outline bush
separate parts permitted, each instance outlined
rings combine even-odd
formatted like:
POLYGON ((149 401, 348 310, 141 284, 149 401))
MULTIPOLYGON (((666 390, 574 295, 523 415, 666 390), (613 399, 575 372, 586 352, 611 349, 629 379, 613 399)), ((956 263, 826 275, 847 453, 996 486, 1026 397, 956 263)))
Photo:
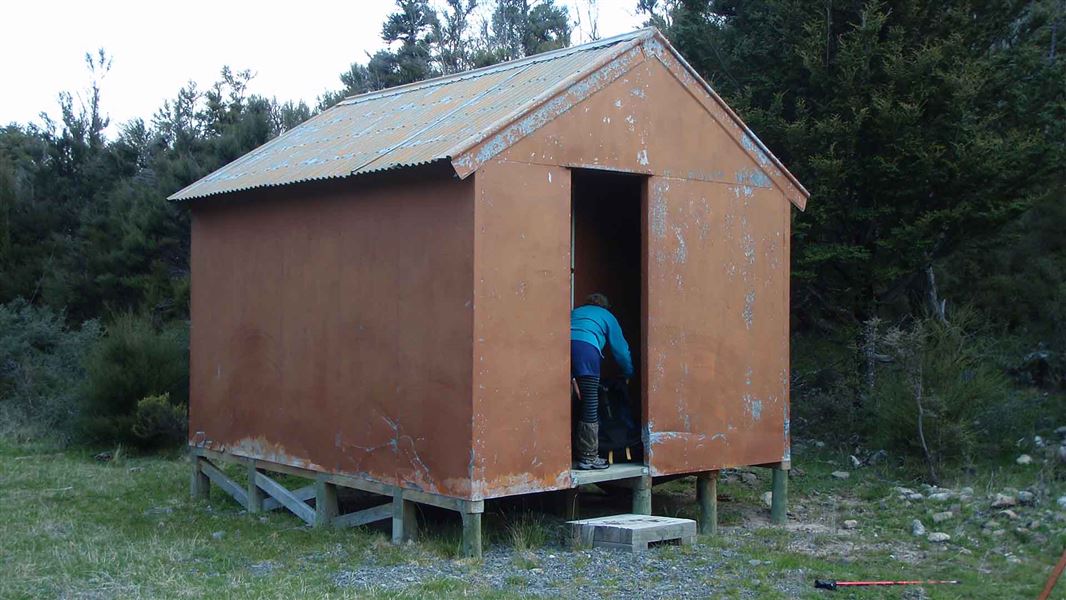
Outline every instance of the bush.
POLYGON ((904 327, 895 327, 880 335, 876 343, 883 358, 871 397, 870 418, 878 424, 872 431, 872 442, 907 457, 920 458, 934 483, 947 463, 971 462, 977 451, 987 452, 1000 449, 1004 440, 989 436, 991 429, 980 417, 1009 404, 1013 394, 1010 381, 988 354, 985 344, 974 332, 976 323, 971 313, 963 311, 955 315, 950 323, 931 318, 919 319, 904 327))
MULTIPOLYGON (((127 443, 139 446, 149 446, 159 439, 152 434, 150 441, 137 435, 133 429, 138 422, 138 404, 151 396, 165 396, 172 405, 179 408, 188 404, 188 330, 186 324, 173 324, 158 332, 146 317, 126 314, 118 317, 107 327, 106 335, 90 353, 86 364, 87 378, 84 389, 85 413, 82 429, 86 441, 101 443, 127 443)), ((154 400, 144 407, 145 419, 158 401, 154 400)))
POLYGON ((187 406, 183 404, 173 404, 170 400, 169 394, 164 394, 146 397, 138 401, 133 417, 131 432, 143 445, 155 447, 176 445, 186 439, 187 425, 187 406))
POLYGON ((87 321, 78 329, 68 329, 63 315, 46 307, 35 307, 19 299, 0 306, 0 436, 13 442, 45 441, 62 444, 69 440, 79 415, 78 389, 84 377, 83 359, 102 333, 97 321, 87 321))

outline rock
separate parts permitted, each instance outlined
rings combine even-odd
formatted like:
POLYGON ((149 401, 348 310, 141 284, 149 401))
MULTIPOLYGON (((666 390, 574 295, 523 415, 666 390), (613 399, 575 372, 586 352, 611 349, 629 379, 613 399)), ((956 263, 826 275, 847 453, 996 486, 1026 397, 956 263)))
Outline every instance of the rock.
POLYGON ((748 561, 750 566, 759 566, 764 562, 762 561, 757 559, 753 559, 748 561))
POLYGON ((1035 493, 1025 490, 1018 492, 1017 499, 1021 504, 1026 505, 1033 505, 1035 502, 1035 493))
POLYGON ((997 493, 994 498, 990 508, 996 509, 1007 508, 1015 506, 1017 503, 1017 499, 1013 496, 1000 493, 997 493))
POLYGON ((845 480, 850 477, 850 473, 843 471, 835 471, 831 473, 832 477, 839 480, 845 480))
POLYGON ((226 532, 222 531, 216 531, 211 534, 213 539, 218 540, 224 539, 223 538, 226 532))
POLYGON ((1066 438, 1066 426, 1059 426, 1055 431, 1056 434, 1063 438, 1066 438))
POLYGON ((998 529, 993 531, 992 530, 991 535, 994 537, 1000 537, 1004 535, 1005 535, 1006 531, 1003 529, 998 529))
POLYGON ((825 443, 821 441, 815 441, 814 443, 815 447, 820 449, 825 447, 825 443))
POLYGON ((952 519, 955 515, 951 512, 946 511, 944 512, 939 512, 932 515, 932 520, 936 523, 940 523, 952 519))
POLYGON ((1000 528, 998 522, 994 520, 990 520, 983 523, 982 528, 988 530, 1000 528))
POLYGON ((913 489, 902 487, 894 487, 894 491, 903 496, 906 496, 915 493, 913 489))
POLYGON ((100 462, 107 462, 113 460, 113 453, 106 451, 94 455, 94 459, 100 462))
POLYGON ((1060 496, 1057 500, 1057 505, 1062 509, 1066 509, 1066 496, 1060 496))
POLYGON ((843 521, 843 528, 849 530, 858 528, 858 520, 848 520, 843 521))
POLYGON ((1044 448, 1046 444, 1044 439, 1038 435, 1033 438, 1034 446, 1037 448, 1044 448))
POLYGON ((801 477, 805 476, 805 471, 801 468, 797 466, 793 466, 789 472, 789 478, 797 477, 801 477))
POLYGON ((917 519, 912 521, 912 534, 915 536, 924 536, 926 532, 925 528, 921 521, 917 519))
POLYGON ((867 464, 871 465, 875 465, 879 464, 883 462, 887 459, 888 455, 885 450, 881 449, 876 452, 867 459, 867 464))
POLYGON ((1032 463, 1032 457, 1027 454, 1022 454, 1016 459, 1016 463, 1020 465, 1028 465, 1032 463))
POLYGON ((743 472, 739 474, 741 479, 745 484, 751 485, 755 485, 758 481, 758 477, 755 473, 747 472, 743 472))
POLYGON ((920 493, 914 492, 907 495, 906 499, 913 501, 919 501, 924 500, 924 496, 920 493))
POLYGON ((999 512, 999 514, 1011 520, 1017 520, 1019 517, 1019 515, 1010 509, 1006 509, 999 512))
POLYGON ((950 500, 953 496, 953 494, 949 492, 937 492, 929 495, 928 498, 931 500, 942 502, 950 500))
POLYGON ((765 492, 762 496, 762 501, 767 507, 771 507, 772 499, 772 492, 765 492))
POLYGON ((937 543, 945 543, 951 540, 950 535, 940 532, 934 532, 928 534, 927 538, 930 542, 937 543))
POLYGON ((854 455, 849 455, 849 460, 851 461, 853 468, 858 468, 862 465, 862 461, 859 459, 854 455))
POLYGON ((971 487, 964 487, 958 492, 963 496, 972 496, 974 493, 974 489, 971 487))

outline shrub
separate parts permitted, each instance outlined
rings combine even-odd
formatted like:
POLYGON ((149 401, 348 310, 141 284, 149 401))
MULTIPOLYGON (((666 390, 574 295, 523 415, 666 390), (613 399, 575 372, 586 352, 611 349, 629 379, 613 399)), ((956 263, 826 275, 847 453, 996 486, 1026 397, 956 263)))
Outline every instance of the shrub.
POLYGON ((877 343, 885 358, 879 369, 869 408, 877 427, 872 430, 873 442, 908 457, 920 457, 933 481, 937 481, 946 463, 970 462, 976 453, 994 448, 1001 440, 988 438, 991 432, 979 417, 998 407, 1007 405, 1012 395, 1010 381, 989 356, 984 343, 974 332, 976 324, 970 312, 957 313, 949 323, 932 318, 917 319, 904 327, 895 327, 880 335, 877 343))
MULTIPOLYGON (((127 443, 140 446, 152 445, 134 433, 134 426, 137 422, 138 404, 147 397, 164 395, 175 406, 186 406, 188 397, 188 332, 186 324, 173 324, 158 331, 146 317, 129 314, 117 316, 108 326, 106 333, 89 355, 86 364, 87 378, 83 392, 86 416, 82 428, 86 441, 101 443, 127 443)), ((146 404, 145 411, 151 410, 146 404)))
POLYGON ((102 330, 96 321, 87 321, 77 329, 67 328, 63 314, 46 307, 36 307, 21 299, 0 306, 0 436, 15 442, 43 441, 62 443, 68 442, 79 414, 78 389, 84 377, 83 358, 100 336, 102 330))
POLYGON ((176 445, 186 439, 187 425, 187 406, 183 404, 175 404, 170 401, 169 393, 145 397, 138 402, 132 418, 131 432, 143 445, 155 447, 172 445, 176 445))

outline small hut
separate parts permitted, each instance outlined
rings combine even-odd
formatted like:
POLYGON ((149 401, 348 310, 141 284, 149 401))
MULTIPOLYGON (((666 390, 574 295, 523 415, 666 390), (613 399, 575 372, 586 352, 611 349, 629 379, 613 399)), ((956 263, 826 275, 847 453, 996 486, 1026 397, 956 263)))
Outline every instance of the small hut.
POLYGON ((753 465, 774 467, 774 517, 783 520, 789 455, 789 256, 791 204, 802 209, 809 194, 656 30, 648 29, 515 61, 349 98, 173 195, 191 207, 191 382, 189 427, 194 494, 204 495, 214 483, 253 512, 283 506, 308 522, 349 526, 392 518, 395 541, 414 536, 414 502, 461 512, 466 553, 480 554, 480 517, 487 500, 521 494, 574 490, 583 483, 613 480, 633 488, 634 512, 649 514, 654 482, 696 474, 704 532, 714 529, 715 478, 719 469, 753 465), (637 371, 631 396, 642 430, 642 448, 603 471, 572 471, 569 315, 574 301, 596 290, 608 295, 632 348, 637 371), (337 486, 385 495, 382 505, 353 513, 337 514, 337 486), (271 473, 302 475, 314 484, 295 490, 279 485, 271 473), (229 460, 247 466, 248 479, 228 477, 216 463, 229 460))

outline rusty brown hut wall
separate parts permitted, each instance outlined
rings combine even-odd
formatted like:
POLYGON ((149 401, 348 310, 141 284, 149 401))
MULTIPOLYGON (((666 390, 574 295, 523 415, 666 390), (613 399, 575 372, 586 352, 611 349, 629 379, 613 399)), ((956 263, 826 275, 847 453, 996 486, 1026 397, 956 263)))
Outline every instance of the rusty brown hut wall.
POLYGON ((223 201, 214 199, 192 205, 192 295, 190 443, 316 470, 352 474, 457 497, 470 495, 471 391, 474 184, 449 174, 425 171, 245 192, 223 201))

